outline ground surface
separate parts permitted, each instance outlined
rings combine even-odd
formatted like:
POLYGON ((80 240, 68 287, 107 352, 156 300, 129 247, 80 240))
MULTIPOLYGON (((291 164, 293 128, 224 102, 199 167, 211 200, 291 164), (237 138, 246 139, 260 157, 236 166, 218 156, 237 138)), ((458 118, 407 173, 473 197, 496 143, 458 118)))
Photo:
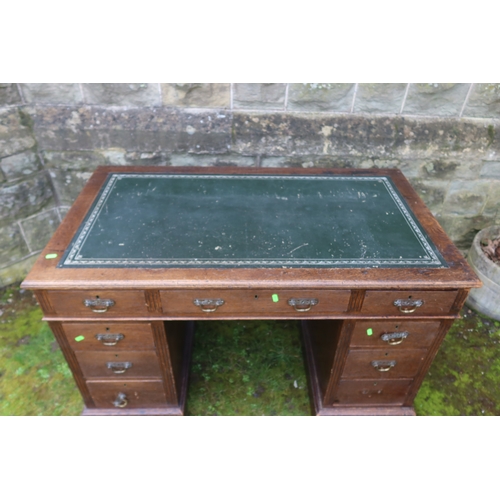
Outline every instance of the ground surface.
MULTIPOLYGON (((196 332, 190 383, 186 411, 187 415, 311 415, 298 324, 292 321, 199 322, 196 332)), ((42 314, 31 293, 15 286, 0 290, 0 415, 79 415, 83 408, 83 404, 71 374, 48 326, 41 320, 42 314)), ((461 319, 455 322, 436 357, 415 401, 417 415, 500 415, 500 323, 464 308, 461 319)))

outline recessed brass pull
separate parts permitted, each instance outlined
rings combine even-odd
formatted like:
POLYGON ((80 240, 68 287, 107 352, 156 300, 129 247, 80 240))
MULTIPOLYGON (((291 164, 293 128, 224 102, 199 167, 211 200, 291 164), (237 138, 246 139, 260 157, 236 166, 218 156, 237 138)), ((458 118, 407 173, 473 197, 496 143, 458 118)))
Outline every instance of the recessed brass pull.
POLYGON ((388 361, 384 360, 375 360, 371 362, 371 365, 378 371, 383 372, 387 372, 397 364, 395 360, 388 361))
POLYGON ((409 335, 409 332, 405 331, 403 332, 384 333, 380 336, 381 340, 386 342, 390 345, 398 345, 402 343, 409 335))
POLYGON ((83 302, 85 306, 91 308, 92 312, 99 313, 103 313, 107 312, 108 308, 109 308, 115 305, 115 300, 109 299, 94 298, 96 299, 85 299, 83 302))
POLYGON ((120 334, 98 334, 95 336, 97 340, 101 342, 103 345, 108 346, 114 346, 120 341, 124 339, 124 335, 119 333, 120 334))
POLYGON ((124 373, 133 366, 131 362, 108 362, 107 364, 107 368, 113 371, 113 373, 118 374, 122 374, 124 373))
POLYGON ((398 307, 399 311, 403 313, 408 314, 415 312, 415 310, 423 305, 425 301, 418 299, 419 300, 407 299, 399 299, 393 302, 394 306, 398 307))
POLYGON ((127 406, 128 402, 126 394, 120 392, 117 396, 117 397, 113 403, 114 406, 119 408, 123 408, 127 406))
POLYGON ((298 312, 306 312, 310 310, 312 306, 318 305, 318 299, 312 298, 293 298, 288 300, 288 304, 294 308, 298 312))
POLYGON ((214 312, 218 309, 217 308, 223 305, 224 305, 225 301, 222 299, 194 299, 193 301, 194 305, 200 307, 203 312, 214 312))

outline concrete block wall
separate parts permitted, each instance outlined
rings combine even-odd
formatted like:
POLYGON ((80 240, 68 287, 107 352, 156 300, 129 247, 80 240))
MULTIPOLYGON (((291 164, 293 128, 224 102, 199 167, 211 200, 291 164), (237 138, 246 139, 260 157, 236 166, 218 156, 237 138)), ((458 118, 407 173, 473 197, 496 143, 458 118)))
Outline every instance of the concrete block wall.
POLYGON ((467 250, 476 232, 486 226, 500 223, 500 84, 392 83, 388 84, 306 83, 148 83, 94 84, 67 83, 53 84, 0 84, 0 287, 22 279, 60 222, 97 165, 254 166, 269 168, 287 166, 309 167, 398 168, 402 170, 460 249, 467 250))

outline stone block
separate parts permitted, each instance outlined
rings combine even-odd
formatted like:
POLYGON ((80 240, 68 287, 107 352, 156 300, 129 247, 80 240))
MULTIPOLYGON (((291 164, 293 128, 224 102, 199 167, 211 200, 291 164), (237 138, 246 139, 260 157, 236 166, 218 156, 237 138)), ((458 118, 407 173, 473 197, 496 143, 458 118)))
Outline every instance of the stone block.
POLYGON ((17 86, 15 83, 0 83, 0 106, 13 105, 18 104, 22 104, 22 100, 19 94, 17 86))
POLYGON ((402 170, 406 177, 418 177, 418 172, 422 162, 421 160, 415 161, 403 160, 396 158, 369 158, 361 156, 343 156, 321 155, 305 155, 303 156, 278 156, 274 157, 268 156, 262 156, 261 161, 261 167, 286 167, 309 168, 341 168, 368 169, 372 168, 376 169, 397 168, 402 170))
POLYGON ((36 143, 32 133, 30 118, 15 106, 14 108, 8 108, 0 109, 0 158, 7 157, 34 147, 36 143))
POLYGON ((184 110, 164 108, 132 108, 126 110, 84 106, 79 108, 63 107, 47 107, 30 109, 39 146, 46 150, 61 151, 122 149, 126 151, 140 151, 149 152, 219 154, 229 152, 231 145, 231 112, 224 112, 193 110, 184 110))
POLYGON ((481 177, 487 177, 495 179, 500 179, 500 162, 495 162, 485 161, 482 165, 481 171, 480 173, 481 177))
POLYGON ((355 84, 349 83, 289 83, 288 102, 287 109, 295 111, 329 111, 349 113, 351 110, 354 96, 355 84))
POLYGON ((126 154, 127 154, 124 148, 110 148, 110 149, 98 151, 104 158, 105 163, 100 163, 100 165, 127 165, 126 154))
POLYGON ((82 84, 85 102, 89 104, 119 106, 161 106, 160 91, 159 83, 92 83, 90 84, 82 84))
POLYGON ((160 151, 134 151, 130 152, 126 152, 124 160, 126 165, 149 166, 163 166, 172 164, 170 160, 170 155, 160 151))
POLYGON ((64 219, 71 207, 69 206, 59 206, 57 208, 61 222, 64 219))
POLYGON ((464 154, 462 158, 456 157, 450 160, 446 159, 446 157, 424 161, 422 165, 422 176, 425 177, 437 179, 447 179, 451 180, 456 179, 469 179, 473 180, 479 178, 481 167, 481 160, 468 158, 464 154))
POLYGON ((325 155, 305 155, 303 156, 266 157, 261 157, 261 166, 271 168, 282 168, 286 167, 301 168, 356 168, 359 164, 359 158, 354 158, 325 155))
POLYGON ((5 184, 0 187, 0 227, 14 221, 25 218, 39 211, 43 208, 53 207, 54 201, 52 189, 46 172, 42 172, 38 175, 24 180, 15 184, 5 184))
POLYGON ((15 155, 4 158, 0 161, 0 168, 4 174, 7 181, 13 181, 33 174, 41 168, 41 164, 38 155, 33 151, 26 151, 15 155))
POLYGON ((481 215, 474 217, 444 216, 438 214, 436 218, 446 233, 459 249, 465 252, 469 250, 473 240, 478 231, 492 224, 492 220, 485 216, 481 215))
POLYGON ((209 108, 230 108, 230 83, 161 83, 162 97, 162 101, 165 106, 182 107, 209 108))
POLYGON ((286 89, 286 84, 280 83, 235 83, 233 86, 233 108, 248 109, 284 109, 286 89))
POLYGON ((442 207, 441 212, 442 216, 457 216, 474 217, 480 215, 486 202, 489 189, 489 181, 452 181, 442 207))
POLYGON ((70 170, 87 172, 95 170, 97 166, 107 164, 105 156, 102 152, 90 151, 48 151, 46 150, 42 152, 44 160, 45 168, 51 170, 70 170))
POLYGON ((487 125, 481 122, 464 120, 416 118, 396 116, 374 116, 369 118, 359 115, 309 114, 269 113, 252 113, 239 111, 234 113, 232 137, 233 141, 233 151, 243 155, 286 156, 324 155, 329 156, 355 156, 367 158, 410 160, 426 159, 436 156, 436 150, 443 160, 456 162, 456 158, 463 160, 465 153, 468 159, 482 157, 495 148, 500 150, 500 134, 495 135, 492 143, 487 125))
POLYGON ((422 199, 431 212, 435 215, 440 212, 449 186, 449 181, 411 179, 410 177, 410 182, 415 190, 422 199))
POLYGON ((383 113, 394 114, 400 112, 406 90, 407 84, 403 83, 359 83, 354 104, 354 113, 383 113))
POLYGON ((52 235, 60 223, 59 215, 56 208, 35 215, 21 222, 25 237, 32 252, 37 251, 41 251, 49 241, 52 235))
POLYGON ((498 119, 500 115, 500 83, 475 83, 469 96, 463 115, 467 117, 490 118, 494 118, 498 119))
POLYGON ((10 285, 14 283, 18 283, 22 281, 26 276, 33 266, 38 257, 38 254, 29 256, 20 261, 6 267, 0 268, 0 288, 10 285))
POLYGON ((169 164, 173 166, 197 166, 208 167, 212 166, 216 167, 231 166, 246 166, 251 167, 256 166, 256 158, 249 156, 242 156, 230 154, 216 156, 208 155, 171 155, 170 162, 169 164))
POLYGON ((0 228, 0 268, 4 267, 22 259, 30 253, 30 251, 23 236, 20 228, 18 224, 14 223, 0 228))
POLYGON ((402 114, 440 116, 454 116, 458 117, 461 110, 470 87, 470 84, 456 83, 411 83, 402 114))
POLYGON ((494 220, 494 225, 500 225, 500 180, 493 180, 489 182, 490 186, 486 203, 483 210, 483 215, 490 218, 494 220))
POLYGON ((83 103, 83 96, 79 84, 75 83, 22 83, 20 84, 26 103, 41 104, 45 104, 68 105, 83 103))
POLYGON ((92 172, 85 171, 65 170, 51 170, 50 173, 54 187, 57 193, 60 204, 71 206, 74 202, 88 180, 91 176, 92 172))

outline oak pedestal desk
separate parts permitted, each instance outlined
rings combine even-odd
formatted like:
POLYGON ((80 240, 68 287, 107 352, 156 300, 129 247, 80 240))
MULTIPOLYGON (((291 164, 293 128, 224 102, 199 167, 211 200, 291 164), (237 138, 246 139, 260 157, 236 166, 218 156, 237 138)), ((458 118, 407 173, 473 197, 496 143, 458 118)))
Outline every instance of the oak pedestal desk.
POLYGON ((482 285, 468 265, 399 170, 217 168, 133 167, 98 167, 21 286, 33 291, 72 371, 85 404, 84 415, 183 415, 195 322, 201 320, 300 319, 311 397, 316 415, 414 415, 413 400, 448 329, 458 315, 470 288, 482 285))

